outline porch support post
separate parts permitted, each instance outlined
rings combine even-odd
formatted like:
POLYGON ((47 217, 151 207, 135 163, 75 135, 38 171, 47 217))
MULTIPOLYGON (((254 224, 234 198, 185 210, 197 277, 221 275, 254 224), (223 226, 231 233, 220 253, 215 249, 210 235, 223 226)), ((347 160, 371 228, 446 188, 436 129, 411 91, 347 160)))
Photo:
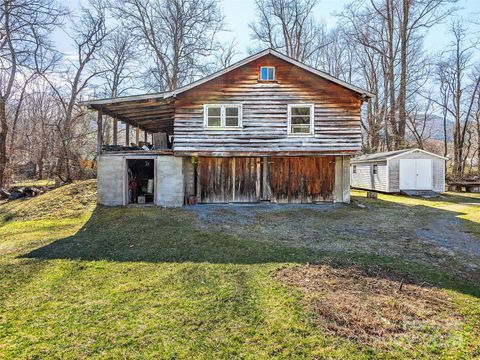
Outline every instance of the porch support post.
POLYGON ((102 151, 103 139, 103 115, 101 110, 98 110, 97 113, 97 155, 100 155, 102 151))
POLYGON ((113 118, 113 144, 116 145, 117 145, 118 139, 118 122, 117 118, 113 118))
POLYGON ((126 146, 130 146, 130 126, 127 122, 126 125, 126 144, 125 144, 126 146))
POLYGON ((140 129, 138 126, 136 129, 136 144, 138 147, 140 136, 140 129))
POLYGON ((148 132, 146 131, 144 131, 144 140, 146 144, 148 141, 148 132))

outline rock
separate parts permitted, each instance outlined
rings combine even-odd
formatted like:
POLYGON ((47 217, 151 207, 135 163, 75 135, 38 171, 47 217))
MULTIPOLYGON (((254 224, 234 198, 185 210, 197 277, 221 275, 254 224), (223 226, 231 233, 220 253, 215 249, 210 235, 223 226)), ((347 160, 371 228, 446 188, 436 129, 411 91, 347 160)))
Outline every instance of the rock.
POLYGON ((378 194, 375 192, 371 191, 367 191, 367 198, 376 199, 378 198, 378 194))
POLYGON ((367 208, 368 207, 364 204, 360 203, 356 203, 356 206, 363 209, 367 208))

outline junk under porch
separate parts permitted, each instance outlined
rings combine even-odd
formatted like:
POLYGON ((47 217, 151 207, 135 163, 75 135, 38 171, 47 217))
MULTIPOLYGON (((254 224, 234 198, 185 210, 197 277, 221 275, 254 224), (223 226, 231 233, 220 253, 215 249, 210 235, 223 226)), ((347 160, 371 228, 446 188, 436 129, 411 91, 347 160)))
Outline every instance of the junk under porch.
POLYGON ((97 154, 99 155, 104 152, 121 152, 125 153, 132 152, 138 153, 143 152, 148 153, 152 151, 161 154, 170 154, 173 146, 174 104, 173 99, 151 99, 147 97, 133 99, 121 98, 92 101, 87 103, 90 109, 97 111, 97 154))

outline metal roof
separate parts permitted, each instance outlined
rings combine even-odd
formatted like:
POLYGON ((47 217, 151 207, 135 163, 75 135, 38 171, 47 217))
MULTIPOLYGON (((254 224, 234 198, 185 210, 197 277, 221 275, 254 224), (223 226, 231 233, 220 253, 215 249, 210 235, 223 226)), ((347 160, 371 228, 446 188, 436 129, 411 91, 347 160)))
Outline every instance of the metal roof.
POLYGON ((158 93, 127 96, 94 100, 88 100, 81 102, 81 105, 96 105, 109 104, 119 102, 148 100, 155 99, 157 100, 170 98, 223 75, 252 61, 269 54, 277 57, 314 74, 358 93, 366 98, 370 98, 375 96, 374 94, 354 85, 348 83, 342 80, 336 78, 324 72, 309 66, 269 48, 248 57, 210 75, 174 90, 158 93))
POLYGON ((352 163, 359 162, 382 161, 400 156, 409 153, 417 152, 421 152, 426 154, 444 159, 448 159, 448 158, 417 148, 407 149, 393 151, 376 153, 370 154, 361 155, 356 157, 351 160, 352 163))

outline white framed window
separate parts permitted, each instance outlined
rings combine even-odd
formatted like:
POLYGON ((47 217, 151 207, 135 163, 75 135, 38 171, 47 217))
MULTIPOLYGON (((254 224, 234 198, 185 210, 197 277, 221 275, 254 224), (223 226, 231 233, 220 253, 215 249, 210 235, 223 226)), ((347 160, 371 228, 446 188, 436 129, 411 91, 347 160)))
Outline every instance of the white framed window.
POLYGON ((377 164, 373 164, 372 171, 374 175, 377 175, 378 173, 378 166, 377 164))
POLYGON ((353 165, 353 174, 356 174, 357 172, 357 166, 355 165, 353 165))
POLYGON ((297 136, 314 135, 314 104, 288 104, 288 134, 291 135, 297 136))
POLYGON ((273 66, 261 66, 260 69, 259 79, 262 81, 274 81, 275 79, 275 67, 273 66))
POLYGON ((242 127, 242 105, 238 104, 204 104, 204 126, 207 128, 237 128, 242 127))

